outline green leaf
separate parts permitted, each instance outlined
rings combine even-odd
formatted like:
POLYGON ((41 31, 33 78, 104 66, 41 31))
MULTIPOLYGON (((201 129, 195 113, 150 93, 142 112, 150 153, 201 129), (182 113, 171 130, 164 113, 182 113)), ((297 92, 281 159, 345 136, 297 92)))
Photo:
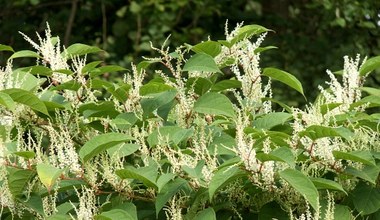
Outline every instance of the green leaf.
POLYGON ((358 212, 362 215, 367 215, 376 212, 380 207, 380 189, 372 185, 369 185, 362 182, 360 182, 356 187, 352 193, 353 195, 353 201, 354 205, 358 212))
POLYGON ((66 49, 62 54, 65 55, 67 52, 68 58, 71 58, 71 56, 79 56, 91 53, 97 53, 101 51, 103 51, 99 48, 94 46, 85 45, 85 44, 76 43, 71 45, 67 48, 66 49))
POLYGON ((186 83, 187 88, 189 89, 193 89, 195 93, 201 96, 202 95, 208 92, 212 85, 212 83, 209 79, 200 77, 196 77, 198 78, 189 78, 186 83))
POLYGON ((13 152, 14 155, 20 156, 26 159, 30 159, 34 158, 36 154, 34 153, 36 152, 30 151, 19 151, 17 152, 13 152))
POLYGON ((18 199, 27 207, 30 208, 42 216, 46 215, 45 214, 43 207, 43 202, 41 196, 35 193, 31 192, 31 193, 26 201, 22 199, 18 199))
POLYGON ((200 97, 195 103, 194 106, 194 111, 198 112, 199 113, 217 115, 224 115, 229 117, 233 117, 235 116, 235 112, 233 106, 231 102, 225 95, 217 93, 211 92, 209 92, 200 97))
POLYGON ((279 161, 287 163, 290 167, 294 168, 295 166, 295 158, 291 150, 287 147, 281 147, 274 150, 267 154, 263 153, 257 153, 257 160, 258 158, 261 162, 270 161, 279 161))
POLYGON ((62 214, 54 214, 46 218, 46 220, 67 220, 72 219, 70 216, 62 214))
POLYGON ((177 145, 181 142, 188 139, 188 138, 192 136, 194 130, 190 129, 186 129, 176 126, 163 126, 155 130, 148 136, 147 141, 150 147, 153 147, 159 144, 172 144, 177 145))
POLYGON ((22 89, 13 88, 11 89, 2 90, 1 92, 8 94, 14 101, 25 105, 36 111, 40 112, 48 116, 49 116, 47 109, 45 105, 37 96, 30 92, 22 89))
POLYGON ((25 57, 29 57, 40 58, 40 57, 36 52, 28 50, 20 50, 22 51, 18 51, 12 54, 10 58, 9 56, 9 59, 21 58, 25 57))
POLYGON ((209 55, 201 53, 200 54, 196 54, 191 57, 185 64, 183 68, 183 71, 194 72, 210 72, 214 73, 217 72, 221 73, 213 57, 209 55))
POLYGON ((51 188, 55 183, 58 178, 63 172, 64 171, 63 169, 59 169, 49 164, 37 164, 36 168, 38 176, 40 180, 50 192, 51 188))
POLYGON ((93 77, 101 75, 105 73, 116 72, 121 71, 125 71, 126 69, 120 66, 116 65, 108 65, 106 66, 102 66, 98 68, 93 69, 90 73, 90 77, 93 77))
POLYGON ((145 96, 149 94, 158 93, 164 92, 170 90, 174 90, 174 88, 170 86, 160 82, 150 82, 146 84, 142 86, 141 85, 139 92, 141 96, 145 96))
POLYGON ((95 216, 95 219, 98 220, 137 220, 137 218, 135 218, 126 211, 121 209, 112 209, 112 210, 104 212, 95 216))
POLYGON ((310 179, 318 190, 321 189, 328 189, 340 191, 344 192, 347 196, 347 193, 340 184, 334 181, 323 178, 317 178, 309 177, 310 179))
POLYGON ((116 156, 119 158, 125 157, 130 155, 139 150, 140 146, 136 144, 130 144, 122 143, 107 149, 107 153, 111 156, 116 156))
POLYGON ((360 178, 369 182, 373 184, 376 184, 376 181, 379 175, 380 169, 379 167, 375 166, 368 166, 366 165, 360 170, 357 169, 352 167, 348 167, 343 171, 346 173, 360 178))
POLYGON ((235 180, 241 177, 246 175, 247 174, 238 167, 234 166, 226 166, 228 167, 224 167, 216 172, 212 178, 209 184, 209 197, 211 201, 213 197, 218 190, 235 180))
POLYGON ((303 90, 302 84, 300 82, 296 77, 291 74, 281 70, 274 68, 265 68, 263 72, 263 75, 269 77, 274 80, 277 80, 289 86, 294 89, 300 93, 305 97, 303 90))
POLYGON ((281 220, 289 220, 289 214, 283 210, 279 204, 275 202, 271 202, 266 204, 260 209, 258 216, 258 220, 274 220, 272 219, 281 220))
POLYGON ((0 44, 0 51, 9 51, 14 52, 13 48, 7 45, 0 44))
POLYGON ((45 79, 39 79, 27 72, 25 72, 19 69, 17 69, 11 74, 12 80, 12 86, 15 88, 24 89, 22 90, 31 91, 35 91, 37 87, 45 81, 45 79))
POLYGON ((317 189, 309 178, 299 171, 292 169, 289 168, 280 172, 279 173, 280 177, 287 181, 291 186, 303 196, 305 197, 305 198, 315 210, 319 210, 319 195, 317 189))
POLYGON ((158 188, 158 192, 162 192, 161 191, 166 184, 170 181, 174 179, 175 175, 174 173, 164 173, 162 174, 160 175, 162 176, 159 176, 156 182, 156 184, 158 188))
POLYGON ((0 91, 0 105, 2 105, 9 109, 9 110, 14 111, 16 107, 16 105, 12 98, 6 93, 0 91))
POLYGON ((94 70, 98 65, 102 63, 102 61, 94 61, 92 62, 91 62, 85 65, 82 69, 82 73, 85 74, 86 74, 94 70))
POLYGON ((340 159, 353 161, 358 162, 369 165, 376 166, 376 164, 375 160, 370 151, 355 151, 349 152, 333 151, 333 154, 336 159, 340 159))
POLYGON ((208 208, 197 213, 197 214, 194 219, 195 220, 216 220, 217 218, 216 219, 216 214, 213 208, 209 207, 211 208, 208 208))
POLYGON ((126 130, 133 126, 138 120, 138 119, 135 114, 136 113, 130 112, 126 112, 128 113, 123 113, 119 114, 116 118, 112 120, 112 123, 114 123, 118 129, 122 130, 126 130))
POLYGON ((253 51, 256 53, 260 53, 263 52, 267 50, 274 49, 278 49, 278 47, 272 46, 268 46, 264 47, 259 47, 253 51))
POLYGON ((113 118, 120 114, 116 109, 114 102, 110 101, 100 101, 96 103, 94 103, 88 102, 81 105, 80 106, 78 110, 85 118, 94 117, 113 118))
POLYGON ((77 91, 81 88, 81 84, 80 84, 77 82, 73 80, 69 81, 68 81, 57 86, 52 88, 52 90, 66 90, 77 91))
POLYGON ((136 168, 131 166, 128 166, 127 168, 119 170, 116 170, 116 174, 122 179, 134 179, 139 180, 145 185, 148 187, 151 187, 157 190, 158 190, 158 188, 156 184, 157 174, 157 167, 152 166, 136 168))
POLYGON ((377 57, 373 57, 365 61, 360 68, 359 71, 360 76, 364 76, 368 74, 374 70, 380 67, 380 56, 375 56, 377 57))
POLYGON ((255 35, 261 34, 261 33, 265 32, 270 31, 270 30, 262 26, 253 24, 254 25, 246 25, 239 28, 238 33, 231 41, 232 44, 234 44, 239 41, 244 39, 248 39, 255 35))
POLYGON ((254 126, 259 129, 265 129, 269 130, 275 126, 284 124, 284 123, 292 118, 292 114, 287 113, 283 112, 274 112, 266 114, 264 116, 253 121, 253 126, 254 126))
POLYGON ((204 53, 209 55, 213 57, 216 57, 221 51, 221 47, 220 43, 213 41, 207 41, 198 44, 192 47, 191 50, 197 53, 204 53))
POLYGON ((102 134, 94 137, 83 145, 79 151, 79 157, 85 162, 86 162, 95 156, 117 144, 135 139, 130 136, 122 133, 105 133, 107 134, 102 134))
POLYGON ((368 93, 368 94, 376 96, 380 96, 380 89, 378 89, 370 87, 361 87, 360 90, 361 90, 368 93))
POLYGON ((335 204, 334 211, 334 219, 338 220, 341 219, 356 219, 352 216, 352 212, 348 206, 341 205, 337 204, 335 204))
POLYGON ((211 88, 211 91, 214 92, 218 92, 223 91, 228 89, 237 88, 241 88, 242 84, 239 80, 235 80, 229 79, 231 80, 223 80, 219 82, 214 84, 211 88))
POLYGON ((176 178, 176 179, 166 184, 158 194, 156 198, 155 204, 156 216, 157 218, 158 216, 158 215, 161 210, 170 199, 179 191, 180 191, 187 182, 186 180, 180 178, 176 178))
POLYGON ((308 127, 307 127, 305 131, 300 132, 301 137, 302 136, 306 136, 312 139, 312 140, 316 140, 320 138, 329 137, 341 137, 347 140, 351 140, 353 135, 353 134, 349 129, 342 127, 329 127, 317 125, 313 125, 308 127))
MULTIPOLYGON (((167 91, 154 94, 151 94, 147 97, 143 98, 140 102, 143 109, 144 115, 145 117, 149 117, 152 112, 157 109, 158 110, 165 107, 165 105, 170 104, 175 98, 177 94, 177 90, 169 90, 167 91)), ((162 114, 157 114, 163 118, 162 114)), ((167 110, 170 111, 170 108, 167 110)))
POLYGON ((322 104, 320 107, 320 111, 323 115, 327 113, 329 111, 331 111, 336 108, 342 105, 342 103, 329 103, 327 104, 322 104))
POLYGON ((25 188, 29 182, 31 178, 35 175, 35 172, 31 170, 23 169, 16 168, 7 166, 6 168, 8 173, 8 186, 10 191, 13 196, 18 197, 23 193, 25 188))
POLYGON ((43 76, 51 76, 53 71, 49 68, 44 66, 38 65, 34 66, 33 66, 21 68, 18 70, 21 70, 25 72, 28 72, 34 75, 43 76))

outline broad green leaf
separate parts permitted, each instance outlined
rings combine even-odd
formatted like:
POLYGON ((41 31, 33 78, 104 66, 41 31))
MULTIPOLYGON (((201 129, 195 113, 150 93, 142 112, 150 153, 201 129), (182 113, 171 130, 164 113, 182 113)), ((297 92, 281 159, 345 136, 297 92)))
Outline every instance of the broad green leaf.
POLYGON ((328 189, 340 191, 344 192, 347 196, 347 193, 340 184, 334 181, 323 178, 317 178, 309 177, 310 179, 313 183, 317 189, 328 189))
POLYGON ((117 144, 129 141, 134 139, 134 138, 128 135, 121 133, 105 133, 107 134, 102 134, 94 137, 83 145, 79 151, 79 157, 85 162, 86 162, 95 156, 117 144))
POLYGON ((69 215, 59 214, 54 214, 46 218, 46 220, 67 220, 72 219, 69 215))
POLYGON ((22 199, 18 200, 20 201, 27 207, 31 209, 42 216, 46 215, 45 214, 43 206, 43 202, 41 196, 36 193, 32 192, 28 197, 28 198, 26 201, 22 199))
POLYGON ((127 70, 126 69, 120 66, 116 65, 108 65, 106 66, 102 66, 98 68, 93 69, 90 73, 90 76, 93 77, 101 75, 105 73, 116 72, 123 71, 127 70))
POLYGON ((211 88, 211 91, 214 92, 218 92, 223 91, 228 89, 237 88, 241 88, 242 85, 240 81, 239 80, 235 80, 229 79, 231 80, 223 80, 214 84, 211 88))
POLYGON ((265 129, 269 130, 274 127, 278 125, 282 125, 283 124, 287 121, 292 118, 292 114, 291 114, 284 112, 272 112, 274 113, 269 113, 264 115, 264 116, 257 119, 253 121, 253 126, 259 129, 265 129))
POLYGON ((214 141, 210 144, 208 148, 210 152, 217 152, 218 155, 236 155, 236 153, 232 150, 236 145, 236 139, 229 135, 224 132, 221 132, 221 133, 214 136, 212 140, 214 141))
POLYGON ((18 51, 12 54, 9 58, 10 59, 21 58, 25 57, 29 57, 40 58, 40 57, 36 52, 28 50, 20 50, 22 51, 18 51))
POLYGON ((342 103, 327 103, 329 104, 324 104, 320 106, 320 111, 323 115, 327 113, 329 111, 331 111, 336 108, 342 105, 342 103))
POLYGON ((0 44, 0 51, 9 51, 14 52, 13 48, 7 45, 0 44))
POLYGON ((114 102, 110 101, 100 101, 96 103, 87 102, 79 106, 79 113, 83 114, 84 118, 94 117, 113 118, 120 114, 116 109, 114 102))
POLYGON ((65 90, 78 91, 81 87, 81 85, 77 82, 73 80, 71 80, 56 86, 57 87, 53 87, 52 90, 65 90))
POLYGON ((358 162, 369 165, 376 166, 376 164, 375 160, 370 151, 355 151, 349 152, 333 151, 333 154, 336 159, 340 159, 353 161, 358 162))
POLYGON ((247 38, 248 39, 255 35, 261 34, 261 33, 265 32, 270 31, 270 30, 262 26, 253 24, 254 25, 246 25, 239 28, 238 33, 231 41, 232 44, 234 44, 239 41, 247 38))
POLYGON ((287 181, 293 188, 303 196, 305 197, 305 198, 315 210, 319 210, 319 195, 317 189, 309 178, 299 171, 292 169, 289 168, 280 172, 279 173, 280 177, 287 181))
POLYGON ((122 143, 107 149, 107 153, 111 156, 116 156, 119 158, 125 157, 130 155, 137 151, 140 147, 139 145, 135 144, 130 144, 122 143))
POLYGON ((104 212, 101 213, 95 216, 95 220, 137 220, 137 218, 135 218, 126 211, 121 209, 112 209, 112 210, 104 212))
POLYGON ((352 212, 348 206, 341 205, 339 204, 335 204, 334 211, 334 219, 338 220, 341 219, 356 219, 352 216, 352 212))
POLYGON ((267 154, 261 153, 257 153, 257 158, 261 161, 263 162, 268 161, 279 161, 287 163, 290 167, 294 168, 295 166, 295 158, 291 150, 287 147, 281 147, 274 150, 267 154))
POLYGON ((279 204, 275 202, 271 202, 266 204, 260 209, 258 216, 258 220, 274 220, 272 219, 281 220, 289 220, 289 214, 283 210, 279 204))
POLYGON ((209 91, 212 85, 212 83, 209 79, 200 77, 196 77, 198 78, 189 78, 186 83, 187 88, 189 89, 193 89, 195 93, 201 96, 209 91))
POLYGON ((209 198, 211 201, 217 191, 228 184, 237 179, 241 177, 246 175, 247 174, 236 166, 228 166, 216 171, 209 184, 209 198))
POLYGON ((43 76, 51 76, 53 71, 49 68, 44 66, 38 65, 34 66, 26 67, 18 69, 19 70, 21 70, 25 72, 28 72, 34 75, 43 76))
POLYGON ((380 96, 380 89, 378 89, 370 87, 362 87, 359 89, 371 95, 378 96, 380 96))
POLYGON ((12 98, 6 93, 0 91, 0 105, 2 105, 9 109, 9 110, 14 111, 16 107, 16 105, 12 98))
POLYGON ((141 72, 141 70, 145 69, 150 65, 156 63, 160 62, 159 61, 151 60, 143 60, 145 61, 141 61, 137 66, 137 71, 140 72, 141 72))
POLYGON ((22 90, 31 91, 35 91, 38 86, 42 84, 45 80, 46 79, 39 79, 33 75, 27 72, 25 72, 19 69, 17 69, 11 74, 12 80, 12 86, 15 88, 24 89, 22 90))
POLYGON ((18 152, 13 152, 14 155, 20 156, 26 159, 31 159, 35 157, 35 152, 31 151, 16 151, 18 152))
POLYGON ((375 212, 379 210, 380 208, 380 189, 372 185, 369 185, 365 183, 361 182, 356 186, 356 187, 352 193, 353 193, 353 201, 354 205, 358 212, 362 215, 367 215, 375 212))
POLYGON ((205 160, 201 159, 203 160, 198 161, 197 165, 193 168, 190 167, 186 165, 182 165, 182 169, 189 175, 189 177, 197 179, 199 181, 203 178, 202 170, 205 164, 205 160))
POLYGON ((184 187, 187 182, 186 180, 180 178, 176 178, 176 179, 166 184, 158 194, 155 203, 156 217, 158 217, 158 215, 161 210, 170 199, 180 190, 184 187))
POLYGON ((82 69, 82 73, 85 74, 86 74, 94 70, 98 65, 102 63, 102 61, 94 61, 92 62, 91 62, 85 65, 82 69))
POLYGON ((138 119, 134 112, 128 112, 126 113, 122 113, 117 116, 116 117, 116 118, 112 120, 112 123, 114 123, 118 129, 123 130, 129 129, 131 127, 138 121, 138 119))
POLYGON ((160 82, 150 82, 140 87, 139 92, 141 96, 145 96, 153 93, 157 93, 164 92, 169 90, 173 90, 174 88, 170 86, 160 82))
POLYGON ((35 172, 31 170, 16 168, 8 166, 6 167, 8 174, 8 186, 10 191, 13 196, 18 197, 23 193, 25 188, 28 184, 30 180, 35 174, 35 172))
POLYGON ((193 134, 193 130, 191 129, 186 129, 176 126, 163 126, 155 130, 148 136, 147 141, 150 147, 153 147, 159 144, 172 144, 177 145, 181 142, 188 139, 193 134))
POLYGON ((97 53, 101 51, 103 51, 99 48, 94 46, 85 45, 85 44, 76 43, 71 45, 62 53, 63 55, 67 54, 69 59, 72 56, 79 56, 91 53, 97 53))
POLYGON ((375 56, 377 57, 373 57, 365 61, 365 63, 360 67, 359 74, 362 76, 364 76, 368 74, 374 70, 380 67, 380 56, 375 56))
POLYGON ((147 97, 143 98, 140 102, 143 109, 144 115, 145 117, 149 117, 152 112, 157 109, 161 108, 170 103, 174 100, 177 94, 177 90, 169 90, 167 91, 154 94, 151 94, 147 97))
POLYGON ((379 167, 371 165, 372 166, 368 166, 366 165, 360 170, 357 169, 352 167, 348 167, 343 171, 346 173, 360 178, 369 182, 373 184, 376 184, 376 181, 379 175, 380 169, 379 167))
POLYGON ((233 117, 235 116, 235 112, 232 103, 225 95, 217 93, 211 92, 209 92, 200 97, 195 103, 194 106, 194 111, 198 112, 199 113, 217 115, 224 115, 229 117, 233 117))
POLYGON ((194 219, 195 220, 216 220, 217 218, 216 219, 216 214, 213 208, 209 207, 211 208, 208 208, 197 213, 197 214, 194 219))
POLYGON ((116 170, 116 174, 122 179, 134 179, 139 180, 145 185, 148 187, 151 187, 157 190, 158 190, 158 188, 156 184, 157 174, 157 167, 152 166, 136 168, 131 166, 128 166, 127 168, 119 170, 116 170))
POLYGON ((162 188, 170 181, 174 179, 175 175, 174 173, 164 173, 162 174, 158 177, 158 178, 156 182, 156 184, 158 188, 158 192, 161 192, 162 188))
POLYGON ((274 80, 277 80, 289 86, 294 89, 300 93, 305 97, 302 85, 300 81, 294 76, 291 74, 281 70, 274 68, 265 68, 263 72, 263 75, 269 77, 274 80))
POLYGON ((221 47, 220 43, 213 41, 207 41, 198 44, 192 47, 191 50, 197 53, 204 53, 209 55, 213 57, 216 57, 221 51, 221 47))
POLYGON ((313 125, 308 127, 307 127, 305 131, 300 132, 301 137, 302 136, 306 136, 312 139, 312 140, 316 140, 320 138, 329 137, 341 137, 347 140, 351 140, 353 135, 353 134, 349 129, 342 127, 329 127, 317 125, 313 125))
POLYGON ((183 68, 183 71, 194 72, 210 72, 214 73, 218 72, 221 73, 213 57, 209 55, 201 53, 200 54, 196 54, 191 57, 185 64, 183 68))
POLYGON ((56 181, 63 172, 64 171, 63 169, 59 169, 49 164, 37 164, 36 168, 38 176, 40 180, 45 186, 48 190, 49 191, 50 191, 52 186, 54 185, 56 181))
POLYGON ((13 89, 9 89, 3 90, 0 92, 8 94, 14 101, 25 105, 36 111, 40 112, 48 116, 49 116, 46 106, 44 104, 37 96, 30 92, 22 89, 12 88, 13 89))

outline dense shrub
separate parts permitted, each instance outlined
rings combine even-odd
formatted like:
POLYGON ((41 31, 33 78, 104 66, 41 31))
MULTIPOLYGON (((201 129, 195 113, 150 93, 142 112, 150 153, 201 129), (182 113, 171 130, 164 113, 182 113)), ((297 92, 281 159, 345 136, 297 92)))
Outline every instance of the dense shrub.
POLYGON ((379 120, 380 90, 363 86, 366 76, 380 65, 380 57, 365 59, 345 57, 343 70, 335 73, 326 71, 331 80, 321 87, 319 97, 304 109, 293 107, 272 98, 271 81, 280 81, 304 97, 302 85, 293 75, 272 67, 261 69, 259 62, 261 53, 274 47, 260 47, 268 29, 258 25, 238 25, 232 32, 226 31, 226 39, 218 41, 209 40, 193 46, 186 44, 173 50, 164 45, 159 48, 152 46, 157 55, 127 69, 113 65, 102 65, 101 61, 86 62, 86 54, 102 52, 99 48, 82 44, 74 44, 63 50, 58 37, 52 37, 48 27, 44 37, 38 36, 38 43, 25 36, 37 52, 26 50, 14 52, 11 47, 0 45, 0 50, 12 52, 5 67, 0 71, 0 163, 0 189, 1 219, 156 219, 337 219, 368 218, 377 219, 380 215, 379 163, 380 157, 379 120), (14 69, 12 63, 25 58, 36 58, 36 65, 14 69), (110 83, 105 76, 116 72, 122 73, 123 77, 110 83), (147 76, 145 69, 154 63, 156 69, 154 75, 147 76))

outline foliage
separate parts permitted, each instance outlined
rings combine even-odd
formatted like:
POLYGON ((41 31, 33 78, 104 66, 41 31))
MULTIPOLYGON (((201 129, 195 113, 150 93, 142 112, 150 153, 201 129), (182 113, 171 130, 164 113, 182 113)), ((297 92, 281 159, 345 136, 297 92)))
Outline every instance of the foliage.
MULTIPOLYGON (((11 46, 17 50, 27 48, 25 42, 17 39, 17 31, 21 31, 29 36, 34 36, 35 31, 42 34, 45 28, 45 21, 49 21, 58 35, 62 36, 62 44, 67 46, 75 42, 85 42, 91 45, 97 45, 108 52, 100 54, 100 59, 106 63, 130 66, 130 62, 139 63, 142 56, 153 56, 153 52, 150 48, 150 42, 161 46, 170 33, 171 37, 167 43, 172 49, 184 42, 192 44, 207 40, 208 35, 213 39, 221 39, 223 35, 223 22, 228 19, 232 25, 243 20, 248 23, 257 23, 270 27, 277 32, 269 33, 265 43, 276 45, 279 49, 270 51, 262 58, 261 63, 265 66, 274 66, 285 69, 296 76, 306 88, 311 88, 305 95, 314 99, 318 94, 317 86, 324 83, 328 78, 325 73, 326 66, 335 71, 342 66, 341 58, 345 55, 353 56, 357 53, 367 56, 374 56, 380 54, 380 36, 379 19, 380 1, 376 0, 359 1, 355 0, 280 0, 165 0, 129 0, 60 0, 56 1, 46 0, 0 0, 0 30, 0 42, 11 46)), ((293 90, 288 91, 280 84, 275 84, 275 98, 285 100, 295 106, 305 105, 306 101, 293 90)), ((380 85, 380 80, 377 74, 372 74, 367 80, 368 85, 380 85)), ((14 65, 33 65, 30 59, 23 59, 14 65)), ((0 55, 0 62, 3 66, 8 55, 0 55)), ((153 65, 147 71, 153 73, 156 66, 153 65)))
POLYGON ((230 33, 226 24, 226 39, 217 41, 210 40, 194 45, 185 44, 172 50, 164 43, 161 48, 151 47, 158 57, 147 58, 130 70, 114 65, 102 65, 101 61, 86 62, 88 54, 102 52, 99 48, 82 44, 75 44, 62 50, 59 38, 52 37, 49 26, 37 44, 24 34, 24 37, 37 51, 15 51, 10 46, 0 48, 13 53, 0 73, 0 163, 0 189, 1 219, 71 219, 266 219, 270 218, 291 219, 376 219, 380 211, 379 166, 379 113, 374 113, 380 106, 379 89, 363 86, 366 76, 380 66, 379 57, 369 59, 361 65, 359 56, 354 59, 345 57, 343 71, 337 76, 328 70, 330 81, 327 88, 320 87, 319 97, 304 109, 289 106, 273 98, 271 81, 276 80, 303 95, 304 90, 299 80, 290 73, 271 67, 260 70, 260 51, 266 50, 260 46, 269 30, 260 25, 239 25, 230 33), (37 65, 14 68, 13 66, 20 58, 37 59, 37 65), (124 77, 110 82, 104 75, 122 71, 124 77), (146 68, 155 63, 154 77, 148 76, 146 68))

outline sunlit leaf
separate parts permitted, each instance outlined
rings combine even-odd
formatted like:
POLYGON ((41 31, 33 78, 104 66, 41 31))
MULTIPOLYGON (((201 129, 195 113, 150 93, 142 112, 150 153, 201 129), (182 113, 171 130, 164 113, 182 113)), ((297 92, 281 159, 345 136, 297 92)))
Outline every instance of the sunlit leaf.
POLYGON ((194 105, 194 111, 198 112, 199 113, 217 115, 224 115, 229 117, 233 117, 235 116, 235 112, 232 104, 230 100, 224 95, 219 93, 210 92, 205 94, 198 99, 194 105))
POLYGON ((196 72, 210 72, 212 73, 221 72, 218 67, 213 57, 209 55, 201 53, 200 53, 192 56, 186 63, 183 68, 183 71, 196 72))
POLYGON ((37 169, 37 173, 40 180, 45 186, 50 192, 51 188, 55 183, 58 178, 63 172, 64 171, 63 169, 59 169, 49 164, 37 164, 36 169, 37 169))
POLYGON ((274 80, 277 80, 285 84, 294 89, 300 93, 304 96, 305 96, 304 93, 303 88, 301 83, 296 77, 291 74, 281 70, 274 68, 265 68, 263 72, 263 75, 269 77, 274 80))
POLYGON ((279 173, 280 177, 287 181, 291 186, 303 196, 305 197, 305 198, 315 210, 319 210, 319 195, 317 189, 309 178, 299 171, 292 169, 289 168, 280 172, 279 173))
POLYGON ((46 115, 49 115, 46 107, 42 101, 35 95, 31 92, 22 89, 12 88, 13 89, 9 89, 3 90, 0 92, 8 94, 13 100, 14 101, 25 105, 36 111, 40 112, 46 115))
POLYGON ((128 135, 121 133, 105 133, 107 134, 102 134, 94 137, 87 142, 80 148, 79 153, 79 157, 85 162, 89 160, 100 153, 120 143, 129 141, 134 139, 134 138, 128 135))

